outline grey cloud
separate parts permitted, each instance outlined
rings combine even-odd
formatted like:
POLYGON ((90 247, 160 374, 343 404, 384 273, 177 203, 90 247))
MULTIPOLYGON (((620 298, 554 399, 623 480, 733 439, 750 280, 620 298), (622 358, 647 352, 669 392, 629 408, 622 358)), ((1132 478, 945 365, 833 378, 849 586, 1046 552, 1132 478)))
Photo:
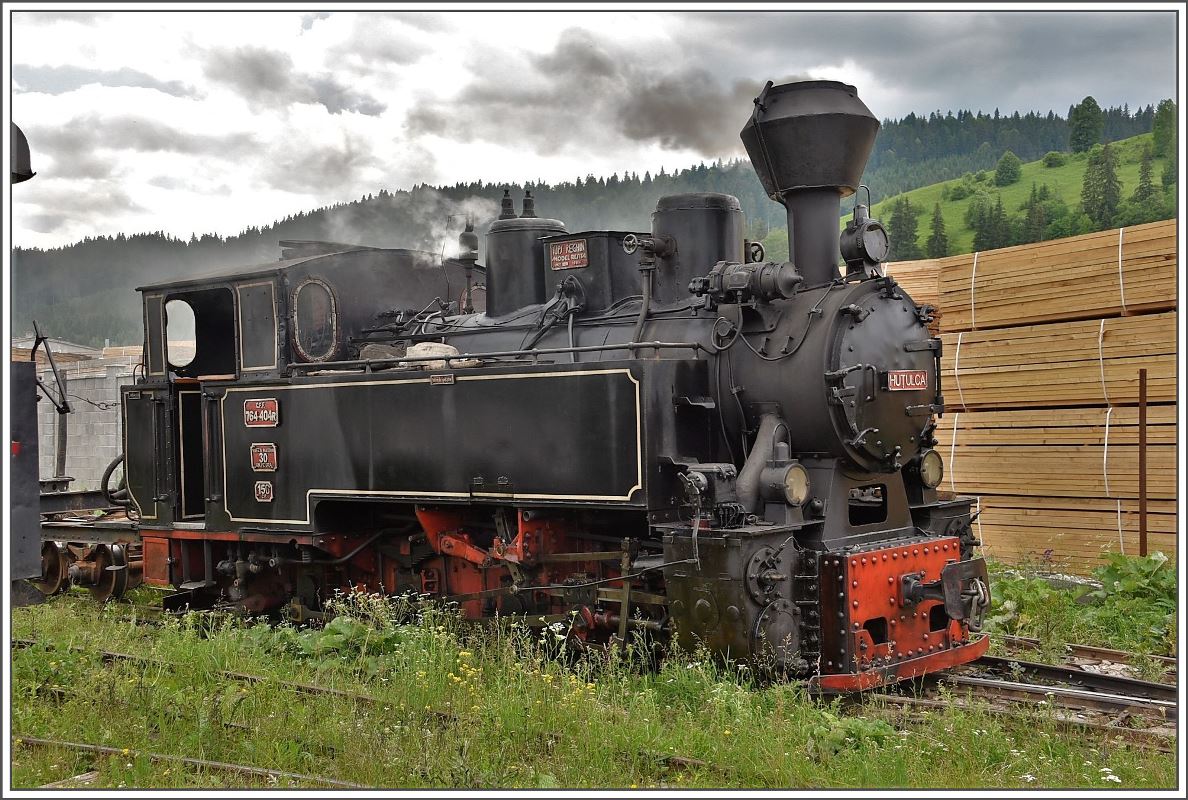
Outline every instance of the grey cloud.
POLYGON ((260 47, 241 47, 233 49, 213 49, 206 54, 204 73, 208 79, 229 87, 253 104, 269 107, 283 108, 293 103, 319 103, 332 113, 351 111, 374 116, 383 112, 387 106, 375 98, 346 86, 331 74, 311 75, 298 71, 288 53, 260 47))
POLYGON ((13 68, 13 78, 20 86, 22 91, 44 93, 54 95, 62 94, 90 84, 98 84, 110 87, 133 87, 150 88, 175 96, 193 96, 194 90, 179 81, 161 81, 145 73, 127 68, 109 71, 90 69, 68 65, 60 66, 32 66, 16 64, 13 68))
MULTIPOLYGON (((110 180, 89 180, 57 179, 47 177, 47 182, 40 185, 28 200, 40 210, 32 216, 39 217, 41 226, 57 225, 63 222, 80 222, 109 217, 115 212, 145 210, 128 193, 115 182, 110 180)), ((52 230, 43 228, 40 232, 52 230)))
POLYGON ((421 13, 401 13, 399 17, 401 21, 411 26, 427 32, 438 32, 452 29, 451 19, 456 16, 458 12, 449 14, 441 13, 421 13))
POLYGON ((797 68, 854 62, 897 91, 897 98, 885 99, 867 93, 862 97, 878 116, 900 117, 908 113, 962 108, 1055 111, 1060 113, 1089 93, 1108 105, 1154 101, 1175 95, 1175 18, 1171 12, 996 12, 949 10, 941 12, 737 12, 687 15, 673 18, 673 38, 729 76, 750 74, 766 65, 795 63, 797 68), (1150 96, 1135 97, 1137 87, 1150 96))
POLYGON ((325 19, 331 16, 330 12, 317 12, 313 13, 302 15, 301 20, 301 27, 303 31, 310 30, 317 21, 325 19))
POLYGON ((659 14, 648 18, 664 29, 665 42, 653 57, 579 28, 564 31, 552 52, 519 60, 504 47, 473 45, 467 62, 476 77, 450 103, 426 97, 411 108, 404 123, 409 134, 434 134, 463 142, 478 139, 504 142, 514 130, 527 147, 545 155, 567 146, 606 148, 633 142, 655 143, 666 149, 691 149, 708 158, 741 154, 738 131, 762 82, 821 77, 813 72, 856 64, 855 84, 876 116, 893 118, 940 109, 1064 111, 1090 93, 1105 105, 1152 103, 1176 93, 1174 17, 1168 12, 949 12, 724 12, 704 14, 659 14), (865 74, 873 74, 881 91, 860 84, 865 74))
POLYGON ((311 145, 297 138, 276 144, 260 169, 259 175, 270 187, 284 191, 321 194, 331 189, 344 188, 356 189, 362 173, 368 169, 380 166, 381 162, 367 146, 345 131, 341 145, 311 145))
POLYGON ((32 145, 57 157, 74 157, 100 150, 127 150, 145 152, 171 152, 183 154, 231 156, 252 152, 257 146, 251 134, 235 133, 216 136, 186 132, 152 119, 125 115, 105 118, 95 114, 87 114, 73 119, 64 125, 50 128, 31 126, 27 134, 32 145))
POLYGON ((436 28, 425 28, 420 25, 416 15, 371 13, 355 15, 349 35, 344 40, 327 49, 327 64, 336 69, 345 69, 357 75, 371 75, 388 67, 412 64, 432 50, 424 34, 437 32, 436 28))
POLYGON ((49 172, 60 176, 74 178, 109 178, 121 173, 120 166, 114 158, 96 153, 92 151, 73 151, 68 153, 61 153, 55 157, 52 170, 41 170, 42 175, 49 172))
POLYGON ((50 24, 57 22, 70 22, 78 24, 88 24, 99 21, 109 19, 114 15, 110 12, 53 11, 45 11, 36 10, 32 11, 14 11, 14 20, 21 23, 50 24))
POLYGON ((227 85, 235 89, 248 100, 270 105, 286 105, 296 99, 294 95, 302 92, 294 76, 295 68, 291 57, 284 52, 257 47, 242 47, 233 49, 217 49, 209 52, 204 68, 204 73, 210 80, 227 85))
POLYGON ((370 116, 378 116, 386 110, 387 106, 375 98, 346 86, 329 74, 309 79, 309 85, 320 104, 326 107, 329 112, 338 113, 347 110, 370 116))
POLYGON ((51 233, 55 231, 69 220, 68 216, 59 212, 52 212, 48 213, 39 213, 28 216, 25 220, 27 226, 32 230, 39 233, 51 233))
POLYGON ((149 185, 168 190, 186 189, 187 184, 175 176, 165 175, 160 175, 152 178, 147 181, 149 185))

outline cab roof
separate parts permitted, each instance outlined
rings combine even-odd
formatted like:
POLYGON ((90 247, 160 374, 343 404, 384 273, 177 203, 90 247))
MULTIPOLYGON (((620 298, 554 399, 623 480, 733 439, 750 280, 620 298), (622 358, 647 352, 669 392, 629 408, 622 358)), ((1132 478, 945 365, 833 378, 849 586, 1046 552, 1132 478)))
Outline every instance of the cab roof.
POLYGON ((219 269, 165 282, 137 286, 136 291, 144 292, 188 288, 192 288, 203 284, 222 283, 250 278, 279 275, 294 267, 315 260, 362 252, 371 252, 420 254, 436 259, 438 255, 425 251, 396 248, 380 248, 344 245, 345 249, 328 252, 316 252, 312 254, 260 264, 219 269))

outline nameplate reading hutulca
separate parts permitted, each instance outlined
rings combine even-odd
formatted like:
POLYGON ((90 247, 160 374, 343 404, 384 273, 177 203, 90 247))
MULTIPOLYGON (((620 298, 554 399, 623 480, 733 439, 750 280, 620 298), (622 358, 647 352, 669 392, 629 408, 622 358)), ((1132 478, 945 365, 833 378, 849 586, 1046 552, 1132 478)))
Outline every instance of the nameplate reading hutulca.
POLYGON ((906 391, 928 389, 927 370, 894 370, 887 373, 887 387, 889 391, 906 391))

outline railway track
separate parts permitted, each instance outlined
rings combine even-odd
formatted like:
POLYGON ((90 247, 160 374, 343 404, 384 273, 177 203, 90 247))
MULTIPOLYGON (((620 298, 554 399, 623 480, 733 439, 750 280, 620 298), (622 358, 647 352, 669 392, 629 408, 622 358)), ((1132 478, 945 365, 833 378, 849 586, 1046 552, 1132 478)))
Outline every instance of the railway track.
MULTIPOLYGON (((1178 687, 1168 684, 1079 669, 1073 665, 1054 665, 987 655, 972 664, 871 695, 870 701, 921 712, 957 707, 979 709, 1001 717, 1028 718, 1039 712, 1060 724, 1088 734, 1116 738, 1166 752, 1174 752, 1178 711, 1178 687)), ((1072 645, 1071 652, 1094 652, 1096 659, 1108 653, 1114 663, 1126 663, 1138 657, 1133 653, 1072 645)))
MULTIPOLYGON (((54 748, 127 758, 143 757, 156 762, 179 764, 199 770, 230 773, 244 776, 277 780, 282 779, 331 788, 344 789, 363 789, 372 788, 365 785, 328 778, 246 765, 131 749, 28 736, 14 733, 12 737, 13 744, 33 747, 54 748)), ((70 780, 85 778, 93 780, 97 773, 88 773, 70 780)), ((40 788, 57 788, 65 782, 58 782, 40 788)))
MULTIPOLYGON (((1067 657, 1092 662, 1107 662, 1117 664, 1133 665, 1145 659, 1162 665, 1169 670, 1174 670, 1177 666, 1177 660, 1173 657, 1157 655, 1138 654, 1114 649, 1078 644, 1065 643, 1060 645, 1067 657)), ((993 636, 994 640, 1001 643, 1008 649, 1014 652, 1036 651, 1042 649, 1043 645, 1038 639, 1003 634, 993 636)))

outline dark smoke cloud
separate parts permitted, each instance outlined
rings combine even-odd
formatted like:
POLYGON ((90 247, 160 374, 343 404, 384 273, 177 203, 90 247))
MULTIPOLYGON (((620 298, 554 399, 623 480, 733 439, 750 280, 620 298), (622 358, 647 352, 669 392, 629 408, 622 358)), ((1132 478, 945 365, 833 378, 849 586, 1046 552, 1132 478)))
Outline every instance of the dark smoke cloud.
POLYGON ((229 87, 251 104, 265 107, 282 108, 294 103, 319 103, 332 113, 351 111, 373 116, 381 114, 387 106, 371 96, 355 90, 328 73, 314 76, 297 71, 290 55, 281 51, 258 47, 241 47, 232 49, 215 49, 206 54, 204 73, 209 80, 229 87))
POLYGON ((18 84, 21 91, 56 95, 66 93, 87 85, 96 84, 109 87, 133 87, 154 89, 178 97, 195 96, 195 90, 179 81, 161 81, 145 73, 127 68, 109 71, 70 66, 33 66, 14 64, 12 72, 14 83, 18 84))
MULTIPOLYGON (((524 145, 549 154, 567 145, 610 146, 624 142, 655 143, 668 150, 691 150, 709 159, 743 152, 737 135, 745 120, 722 112, 726 109, 745 108, 762 87, 761 80, 724 81, 701 67, 678 64, 658 71, 655 64, 642 62, 632 53, 576 27, 563 32, 553 52, 530 58, 527 73, 517 75, 489 68, 477 71, 478 77, 452 102, 424 101, 410 110, 406 123, 409 133, 447 136, 464 141, 475 139, 506 141, 511 135, 521 135, 524 145)), ((485 53, 479 57, 488 66, 495 63, 493 54, 485 53)))

